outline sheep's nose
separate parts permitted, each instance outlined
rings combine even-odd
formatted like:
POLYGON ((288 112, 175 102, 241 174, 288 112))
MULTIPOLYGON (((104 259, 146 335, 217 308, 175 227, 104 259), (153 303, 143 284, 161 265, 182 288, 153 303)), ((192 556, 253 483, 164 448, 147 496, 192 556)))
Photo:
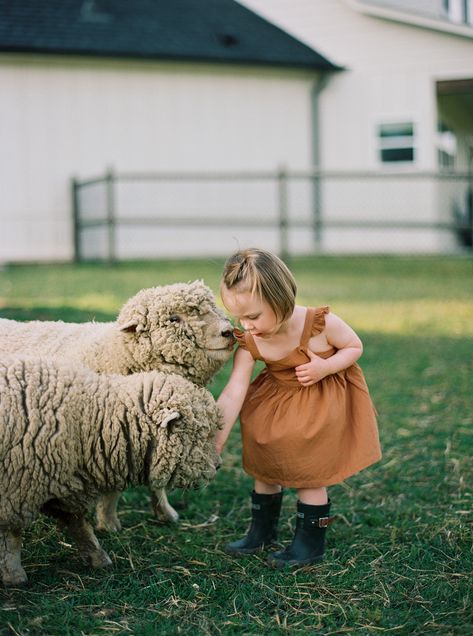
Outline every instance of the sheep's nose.
POLYGON ((233 331, 231 330, 225 330, 221 332, 222 337, 226 338, 230 338, 233 339, 233 331))

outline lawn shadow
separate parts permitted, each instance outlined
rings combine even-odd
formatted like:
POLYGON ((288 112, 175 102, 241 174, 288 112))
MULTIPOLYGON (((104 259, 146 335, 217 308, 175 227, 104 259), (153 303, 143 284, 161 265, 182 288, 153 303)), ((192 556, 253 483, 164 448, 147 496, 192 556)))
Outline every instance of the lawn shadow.
POLYGON ((116 314, 95 310, 85 310, 70 306, 61 305, 59 306, 37 306, 33 307, 5 306, 0 309, 0 318, 4 318, 21 321, 39 320, 46 321, 53 321, 60 320, 66 322, 82 322, 95 321, 99 322, 115 320, 116 314))

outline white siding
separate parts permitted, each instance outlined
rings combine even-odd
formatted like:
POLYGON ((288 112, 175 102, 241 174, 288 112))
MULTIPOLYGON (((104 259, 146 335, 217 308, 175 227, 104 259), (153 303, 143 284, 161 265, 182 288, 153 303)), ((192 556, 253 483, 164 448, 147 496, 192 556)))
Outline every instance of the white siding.
MULTIPOLYGON (((308 44, 345 69, 332 77, 320 96, 320 147, 321 167, 328 170, 398 170, 396 166, 380 165, 377 155, 376 128, 379 123, 412 121, 416 127, 416 162, 401 169, 437 171, 437 106, 436 84, 437 80, 473 78, 473 27, 470 38, 368 16, 356 10, 356 3, 348 0, 238 0, 243 4, 308 44)), ((404 244, 406 252, 413 248, 422 251, 451 249, 454 242, 439 234, 422 232, 408 240, 384 232, 351 233, 351 242, 347 237, 350 233, 334 232, 325 234, 324 248, 328 250, 365 250, 368 242, 373 251, 397 251, 404 244)), ((412 193, 411 204, 404 207, 404 216, 421 221, 450 220, 450 210, 438 209, 438 185, 421 183, 412 193)), ((359 215, 361 198, 339 191, 338 210, 345 195, 351 205, 345 206, 345 214, 359 215)), ((472 141, 473 117, 471 110, 465 116, 464 130, 468 130, 472 141)), ((383 218, 383 202, 390 200, 382 191, 378 199, 378 219, 383 218)), ((395 211, 392 207, 384 206, 384 218, 390 219, 395 211)), ((326 188, 325 203, 331 200, 330 188, 326 188)))
MULTIPOLYGON (((3 56, 0 60, 0 172, 2 195, 0 199, 0 261, 21 260, 66 260, 72 258, 72 234, 69 183, 72 176, 96 176, 112 165, 118 172, 135 171, 232 170, 273 169, 282 164, 303 168, 311 165, 310 92, 317 75, 300 71, 269 71, 243 68, 151 63, 134 63, 3 56)), ((159 255, 161 246, 172 255, 177 240, 176 234, 163 240, 163 245, 148 245, 149 255, 159 255)), ((223 236, 221 232, 211 240, 196 244, 195 238, 189 239, 198 251, 213 248, 223 236)), ((140 255, 123 249, 123 256, 140 255)), ((236 245, 234 234, 230 250, 236 245)))
POLYGON ((394 120, 410 118, 417 123, 421 150, 417 164, 420 169, 436 169, 435 141, 436 133, 436 105, 435 82, 440 79, 473 78, 473 28, 471 38, 458 37, 405 24, 396 23, 364 15, 353 9, 351 3, 339 0, 241 0, 239 1, 278 25, 327 56, 331 61, 346 68, 331 81, 321 96, 322 154, 324 168, 371 169, 377 164, 373 144, 376 123, 383 119, 394 120))
MULTIPOLYGON (((73 255, 69 183, 71 176, 97 176, 110 165, 117 171, 272 170, 283 164, 294 170, 312 165, 311 92, 317 74, 227 66, 108 61, 0 55, 0 260, 68 260, 73 255)), ((416 130, 416 163, 405 170, 437 170, 437 109, 462 136, 459 145, 464 166, 472 139, 473 125, 469 103, 436 95, 436 81, 473 78, 473 39, 368 16, 357 11, 353 0, 240 0, 345 69, 332 75, 320 96, 320 167, 329 170, 397 170, 378 162, 376 130, 380 123, 414 122, 416 130)), ((322 203, 332 218, 371 219, 411 218, 421 221, 449 220, 451 209, 435 183, 423 182, 408 189, 409 196, 387 196, 382 183, 372 188, 368 198, 364 184, 322 186, 322 203)), ((259 218, 275 211, 275 189, 264 185, 232 189, 216 186, 203 197, 181 186, 179 206, 172 191, 119 187, 118 212, 129 215, 147 214, 150 201, 166 202, 166 213, 193 215, 248 215, 259 218)), ((277 233, 228 227, 225 231, 204 229, 119 232, 118 255, 124 257, 165 256, 189 253, 224 254, 238 246, 250 243, 278 247, 277 233)), ((325 231, 324 251, 431 251, 452 249, 453 242, 434 232, 405 236, 379 231, 325 231)), ((306 220, 312 213, 310 187, 291 185, 291 212, 306 220)), ((294 230, 290 236, 291 250, 306 252, 313 250, 313 238, 307 230, 294 230)), ((104 236, 91 230, 86 248, 93 255, 104 236)))
POLYGON ((360 0, 369 5, 378 5, 383 7, 404 10, 411 14, 414 13, 431 17, 447 19, 447 13, 445 9, 443 0, 360 0))

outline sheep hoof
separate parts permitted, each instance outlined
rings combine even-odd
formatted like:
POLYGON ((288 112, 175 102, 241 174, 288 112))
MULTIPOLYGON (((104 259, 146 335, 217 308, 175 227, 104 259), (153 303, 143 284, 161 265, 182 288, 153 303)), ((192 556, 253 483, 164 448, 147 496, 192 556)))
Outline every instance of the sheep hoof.
POLYGON ((166 491, 163 489, 157 489, 151 488, 150 495, 151 493, 151 502, 154 515, 159 521, 167 523, 177 523, 179 519, 179 514, 170 504, 167 498, 166 491))
POLYGON ((92 568, 106 568, 112 566, 112 562, 110 558, 106 552, 102 549, 100 550, 88 555, 87 559, 89 563, 92 568))
POLYGON ((3 574, 2 580, 5 587, 17 587, 24 586, 28 583, 28 579, 26 573, 22 567, 17 570, 8 572, 3 574))
POLYGON ((156 517, 159 521, 167 523, 178 523, 179 519, 179 515, 175 509, 170 506, 168 506, 165 510, 161 509, 154 511, 156 517))

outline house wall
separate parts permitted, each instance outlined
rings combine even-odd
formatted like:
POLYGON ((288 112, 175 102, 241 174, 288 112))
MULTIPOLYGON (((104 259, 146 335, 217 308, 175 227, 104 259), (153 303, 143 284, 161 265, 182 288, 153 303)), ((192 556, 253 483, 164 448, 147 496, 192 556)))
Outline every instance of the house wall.
MULTIPOLYGON (((2 184, 0 203, 0 261, 69 260, 73 254, 70 191, 70 177, 98 176, 110 165, 118 172, 140 171, 273 170, 283 164, 296 168, 308 168, 311 162, 311 113, 310 94, 317 76, 312 72, 169 63, 113 61, 2 55, 0 59, 0 177, 2 184)), ((265 214, 274 203, 274 190, 254 193, 251 189, 205 192, 182 189, 181 207, 174 204, 179 192, 169 193, 151 189, 144 191, 131 186, 119 192, 119 212, 127 215, 164 212, 189 216, 193 214, 238 215, 244 209, 252 215, 265 214)), ((246 232, 238 228, 188 232, 174 228, 159 231, 148 228, 119 234, 119 257, 163 256, 198 253, 226 254, 240 244, 261 241, 272 247, 277 245, 276 233, 246 232)), ((312 250, 312 238, 299 231, 290 240, 302 250, 312 250)), ((91 231, 85 248, 92 256, 104 237, 91 231)))
MULTIPOLYGON (((73 249, 69 182, 72 176, 96 176, 111 166, 117 171, 272 170, 283 164, 293 169, 310 167, 312 160, 311 95, 316 73, 223 66, 2 55, 0 59, 0 176, 2 191, 0 202, 0 261, 70 260, 73 249)), ((318 136, 322 169, 332 170, 409 171, 437 169, 437 105, 457 121, 458 105, 436 98, 436 81, 473 77, 473 39, 379 19, 357 12, 351 0, 239 0, 311 46, 346 70, 332 74, 320 97, 320 125, 318 136), (383 167, 378 160, 376 130, 380 122, 413 121, 416 127, 416 164, 406 166, 383 167)), ((186 183, 177 187, 120 185, 116 192, 118 212, 125 215, 168 214, 195 216, 275 217, 277 202, 275 184, 257 183, 190 187, 186 183)), ((326 219, 450 221, 451 206, 444 204, 436 182, 400 182, 399 191, 383 182, 323 182, 320 195, 326 219)), ((118 232, 118 256, 126 258, 196 254, 226 254, 238 245, 259 244, 276 250, 279 244, 276 230, 249 229, 228 225, 226 229, 196 228, 129 229, 118 232)), ((456 249, 455 239, 448 233, 326 229, 320 247, 327 252, 356 252, 445 251, 456 249)), ((290 213, 308 221, 313 213, 310 184, 290 184, 290 213)), ((301 229, 290 231, 290 250, 303 253, 315 249, 311 232, 301 229)), ((106 233, 91 230, 86 233, 85 255, 99 255, 105 249, 106 233)), ((89 190, 90 208, 104 206, 103 192, 89 190)), ((460 130, 470 130, 471 112, 464 110, 460 130)))
MULTIPOLYGON (((334 75, 320 96, 320 146, 321 166, 325 169, 392 171, 437 171, 437 106, 436 81, 473 77, 473 28, 470 38, 368 16, 356 10, 357 3, 349 0, 238 0, 243 4, 311 46, 336 64, 345 67, 345 71, 334 75), (413 121, 416 128, 416 160, 414 164, 383 166, 378 159, 376 130, 379 123, 413 121)), ((438 183, 423 181, 417 184, 411 181, 394 200, 391 192, 385 190, 382 182, 372 190, 372 200, 362 213, 363 217, 450 221, 452 209, 438 204, 438 183)), ((456 242, 450 234, 423 231, 407 234, 400 232, 326 232, 324 245, 327 250, 346 250, 350 242, 358 250, 388 251, 409 250, 432 251, 456 249, 456 242)), ((347 188, 340 190, 338 201, 335 187, 325 190, 325 208, 331 200, 336 215, 341 208, 345 215, 360 216, 361 193, 357 196, 347 188)), ((471 111, 466 116, 472 121, 471 111)))

